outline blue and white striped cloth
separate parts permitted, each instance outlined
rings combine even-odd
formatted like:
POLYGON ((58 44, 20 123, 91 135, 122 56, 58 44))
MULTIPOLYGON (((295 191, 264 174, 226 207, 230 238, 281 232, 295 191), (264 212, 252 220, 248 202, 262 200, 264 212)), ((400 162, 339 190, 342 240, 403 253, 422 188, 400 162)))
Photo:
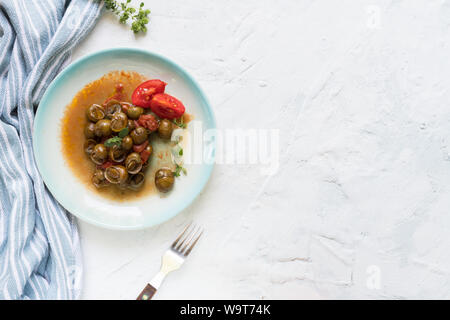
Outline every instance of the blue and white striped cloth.
POLYGON ((79 297, 81 282, 81 257, 79 241, 76 226, 65 210, 58 204, 45 187, 35 164, 32 149, 32 128, 35 108, 49 83, 68 62, 72 50, 88 33, 94 26, 101 13, 103 3, 98 0, 0 0, 0 299, 74 299, 79 297))

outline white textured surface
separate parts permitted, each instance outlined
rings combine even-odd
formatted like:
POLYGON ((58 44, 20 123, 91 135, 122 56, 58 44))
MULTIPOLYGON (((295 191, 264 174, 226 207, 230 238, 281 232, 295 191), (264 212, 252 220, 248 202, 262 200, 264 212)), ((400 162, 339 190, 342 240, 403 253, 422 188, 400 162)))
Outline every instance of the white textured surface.
POLYGON ((212 102, 220 127, 280 128, 282 164, 278 174, 269 178, 262 176, 258 166, 217 165, 207 188, 191 207, 176 218, 158 227, 138 232, 118 232, 102 230, 80 222, 85 263, 84 298, 106 298, 134 299, 145 284, 158 270, 161 255, 183 225, 192 218, 208 231, 183 268, 169 276, 156 298, 449 298, 450 248, 449 235, 450 209, 450 79, 450 1, 439 0, 345 1, 255 0, 211 1, 168 1, 146 1, 153 12, 148 34, 137 38, 110 15, 105 15, 91 35, 75 53, 74 58, 107 47, 128 46, 145 48, 162 53, 178 62, 197 78, 212 102), (379 269, 380 287, 369 285, 379 269))

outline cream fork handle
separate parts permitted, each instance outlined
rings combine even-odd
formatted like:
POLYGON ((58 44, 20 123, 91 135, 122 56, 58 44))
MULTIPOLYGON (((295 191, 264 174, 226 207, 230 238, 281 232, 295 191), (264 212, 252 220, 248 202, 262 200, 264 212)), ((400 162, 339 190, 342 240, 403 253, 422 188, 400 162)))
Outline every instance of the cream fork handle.
POLYGON ((139 296, 138 296, 137 300, 150 300, 159 288, 162 282, 168 273, 178 269, 184 263, 184 258, 175 253, 169 250, 163 255, 162 260, 161 269, 146 286, 139 296))

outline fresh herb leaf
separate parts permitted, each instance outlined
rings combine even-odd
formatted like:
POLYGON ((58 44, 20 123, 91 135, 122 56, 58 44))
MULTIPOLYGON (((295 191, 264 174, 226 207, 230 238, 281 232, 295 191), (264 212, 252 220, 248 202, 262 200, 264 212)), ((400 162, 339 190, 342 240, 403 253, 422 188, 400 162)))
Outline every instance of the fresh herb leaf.
POLYGON ((183 154, 183 150, 181 147, 179 151, 179 156, 182 156, 183 154))
POLYGON ((138 13, 132 16, 132 20, 131 29, 132 29, 134 33, 144 32, 144 34, 147 30, 146 24, 147 25, 149 21, 148 15, 152 12, 148 9, 144 9, 144 3, 141 3, 139 9, 138 13))
POLYGON ((123 138, 128 135, 129 131, 129 129, 130 128, 126 127, 120 131, 118 135, 121 138, 123 138))
POLYGON ((134 8, 130 4, 131 0, 127 0, 124 2, 120 2, 116 0, 105 0, 105 5, 106 9, 111 10, 114 14, 118 16, 120 23, 126 24, 131 18, 131 30, 135 33, 144 32, 148 31, 146 26, 149 22, 148 16, 151 11, 143 8, 145 3, 140 3, 139 9, 134 8))
POLYGON ((105 0, 105 5, 106 9, 111 10, 112 12, 117 14, 119 12, 117 6, 118 8, 118 3, 114 0, 105 0))
POLYGON ((179 177, 181 172, 183 172, 184 175, 187 175, 187 170, 185 168, 178 164, 176 164, 176 167, 174 172, 173 173, 175 177, 179 177))
POLYGON ((187 126, 185 122, 184 124, 184 120, 182 116, 181 118, 177 119, 174 119, 172 122, 179 127, 185 129, 187 126))
POLYGON ((177 177, 181 176, 180 175, 181 169, 181 167, 177 166, 174 172, 174 176, 177 177))
POLYGON ((112 147, 116 145, 118 145, 119 146, 122 142, 122 138, 117 136, 115 137, 109 138, 109 139, 105 141, 104 145, 107 147, 112 147))

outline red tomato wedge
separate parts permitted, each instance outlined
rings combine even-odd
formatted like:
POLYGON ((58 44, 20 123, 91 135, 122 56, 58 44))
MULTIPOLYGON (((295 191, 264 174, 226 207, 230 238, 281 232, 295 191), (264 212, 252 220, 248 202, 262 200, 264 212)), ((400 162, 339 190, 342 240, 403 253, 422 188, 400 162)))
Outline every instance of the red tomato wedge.
POLYGON ((113 164, 113 162, 109 161, 106 162, 101 165, 97 165, 97 168, 100 169, 105 169, 112 166, 113 164))
POLYGON ((146 163, 149 158, 151 154, 147 149, 144 149, 140 154, 142 162, 145 163, 146 163))
POLYGON ((154 94, 163 93, 167 84, 167 83, 157 79, 152 79, 154 80, 149 80, 142 83, 135 89, 132 95, 132 103, 137 106, 145 108, 149 108, 151 99, 154 94))
POLYGON ((181 101, 180 101, 174 97, 164 93, 155 94, 151 100, 150 105, 151 110, 160 118, 173 119, 181 117, 185 113, 185 108, 181 101))
POLYGON ((134 145, 133 147, 133 151, 139 153, 140 153, 149 145, 149 141, 148 140, 143 143, 139 145, 134 145))

